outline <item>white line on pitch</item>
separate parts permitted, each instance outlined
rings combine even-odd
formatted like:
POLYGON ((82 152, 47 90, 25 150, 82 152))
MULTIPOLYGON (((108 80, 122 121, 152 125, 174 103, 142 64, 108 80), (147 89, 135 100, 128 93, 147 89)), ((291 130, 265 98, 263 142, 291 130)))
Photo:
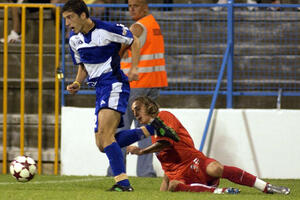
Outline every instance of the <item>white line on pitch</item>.
MULTIPOLYGON (((29 184, 40 184, 57 183, 66 183, 81 182, 92 181, 104 179, 104 177, 100 177, 96 178, 90 178, 80 179, 64 180, 58 180, 42 181, 26 182, 24 183, 29 184)), ((17 182, 0 182, 0 185, 4 185, 21 184, 25 184, 20 182, 19 182, 15 181, 17 182)))

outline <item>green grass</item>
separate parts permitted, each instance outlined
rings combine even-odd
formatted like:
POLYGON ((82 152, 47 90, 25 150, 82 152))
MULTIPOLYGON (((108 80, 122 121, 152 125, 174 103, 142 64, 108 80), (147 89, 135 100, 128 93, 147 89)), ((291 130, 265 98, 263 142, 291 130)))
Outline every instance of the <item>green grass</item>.
POLYGON ((242 190, 240 194, 236 195, 217 195, 209 193, 194 193, 180 192, 176 193, 166 192, 159 192, 161 178, 144 178, 130 177, 130 180, 135 191, 131 193, 107 192, 105 190, 111 187, 114 183, 113 178, 93 176, 64 176, 42 175, 37 175, 32 181, 25 183, 19 183, 9 175, 0 175, 0 199, 3 200, 48 200, 52 199, 59 200, 124 200, 197 200, 195 199, 208 200, 220 199, 225 200, 266 200, 289 199, 300 199, 300 180, 268 180, 270 183, 290 187, 292 193, 288 196, 275 194, 273 195, 263 193, 253 188, 251 188, 237 185, 222 179, 220 186, 223 187, 236 187, 242 190))

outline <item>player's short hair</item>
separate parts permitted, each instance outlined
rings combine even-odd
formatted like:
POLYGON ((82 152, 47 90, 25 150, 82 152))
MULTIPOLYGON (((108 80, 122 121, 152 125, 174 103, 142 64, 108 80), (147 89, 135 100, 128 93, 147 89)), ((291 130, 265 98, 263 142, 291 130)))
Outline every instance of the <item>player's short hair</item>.
POLYGON ((134 102, 138 102, 144 105, 145 105, 146 110, 147 114, 152 115, 150 116, 154 117, 158 114, 159 110, 159 106, 157 102, 156 102, 150 98, 146 96, 139 96, 141 97, 137 97, 134 101, 134 102))
POLYGON ((76 13, 79 17, 82 13, 85 13, 87 18, 89 18, 89 11, 87 6, 83 0, 68 0, 64 5, 62 9, 62 13, 67 11, 76 13))

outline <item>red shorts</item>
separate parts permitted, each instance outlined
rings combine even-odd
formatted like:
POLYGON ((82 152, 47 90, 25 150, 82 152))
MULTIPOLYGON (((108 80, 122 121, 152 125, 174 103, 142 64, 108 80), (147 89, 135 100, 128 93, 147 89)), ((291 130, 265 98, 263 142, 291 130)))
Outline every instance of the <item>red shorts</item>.
POLYGON ((187 168, 181 172, 181 173, 176 176, 176 180, 184 182, 186 184, 198 183, 203 184, 208 186, 212 186, 217 187, 219 184, 219 178, 212 177, 207 174, 206 171, 206 167, 212 162, 217 161, 215 160, 210 158, 206 158, 204 159, 200 157, 196 157, 188 166, 187 164, 187 168))

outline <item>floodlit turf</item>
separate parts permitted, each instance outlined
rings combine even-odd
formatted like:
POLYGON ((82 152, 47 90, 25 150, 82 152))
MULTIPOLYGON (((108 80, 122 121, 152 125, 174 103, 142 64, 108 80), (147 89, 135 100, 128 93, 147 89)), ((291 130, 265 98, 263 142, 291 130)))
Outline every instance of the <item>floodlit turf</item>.
POLYGON ((130 177, 130 180, 135 191, 130 193, 110 192, 104 191, 111 187, 114 183, 112 178, 107 177, 85 176, 63 176, 37 175, 32 181, 25 183, 20 183, 15 180, 9 175, 0 175, 0 199, 5 200, 58 200, 115 200, 194 200, 198 199, 205 200, 212 200, 216 199, 229 200, 268 200, 291 199, 295 200, 300 199, 300 180, 267 180, 271 183, 279 185, 283 185, 291 188, 291 194, 286 196, 277 194, 271 195, 265 194, 256 190, 256 189, 241 186, 222 180, 220 186, 225 187, 231 186, 239 188, 243 191, 237 195, 218 195, 207 193, 192 193, 182 192, 178 193, 164 192, 159 192, 159 189, 161 178, 142 178, 130 177))

